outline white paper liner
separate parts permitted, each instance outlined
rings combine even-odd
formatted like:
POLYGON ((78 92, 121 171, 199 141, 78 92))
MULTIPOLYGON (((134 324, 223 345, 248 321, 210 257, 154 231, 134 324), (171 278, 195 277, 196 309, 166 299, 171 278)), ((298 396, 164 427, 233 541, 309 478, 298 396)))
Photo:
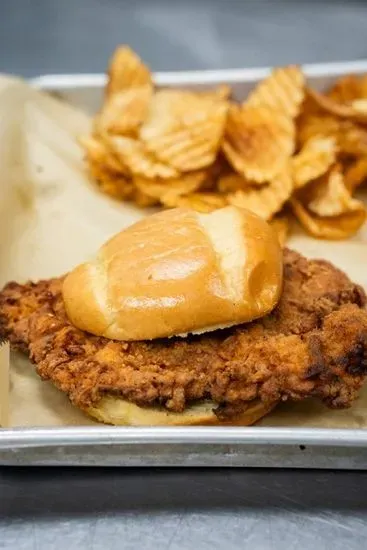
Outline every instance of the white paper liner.
POLYGON ((10 380, 10 348, 8 343, 3 343, 5 344, 0 345, 0 427, 8 427, 10 419, 9 418, 9 408, 10 386, 9 388, 10 380))

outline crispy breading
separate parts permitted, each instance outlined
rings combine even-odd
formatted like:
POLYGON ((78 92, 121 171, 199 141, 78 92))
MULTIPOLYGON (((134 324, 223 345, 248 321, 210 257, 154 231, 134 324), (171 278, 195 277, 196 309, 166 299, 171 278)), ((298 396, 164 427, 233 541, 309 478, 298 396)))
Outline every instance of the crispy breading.
POLYGON ((363 309, 366 299, 364 291, 328 262, 321 260, 307 260, 298 254, 286 249, 284 253, 284 288, 280 302, 272 313, 255 322, 223 331, 188 338, 125 343, 90 335, 73 327, 67 319, 61 295, 62 278, 25 284, 9 283, 0 294, 0 335, 8 337, 13 347, 28 353, 41 377, 52 382, 69 396, 74 404, 85 410, 94 405, 106 394, 113 394, 141 405, 161 404, 174 411, 182 411, 189 403, 202 398, 211 399, 217 404, 216 414, 220 417, 230 416, 245 402, 258 398, 267 404, 289 399, 302 399, 316 395, 332 408, 347 407, 355 399, 367 372, 367 312, 363 309))

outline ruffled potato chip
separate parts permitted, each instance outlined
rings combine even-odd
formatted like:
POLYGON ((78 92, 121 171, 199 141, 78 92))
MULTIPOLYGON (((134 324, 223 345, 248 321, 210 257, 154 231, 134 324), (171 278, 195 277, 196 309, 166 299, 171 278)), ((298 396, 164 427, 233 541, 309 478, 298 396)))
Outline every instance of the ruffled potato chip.
POLYGON ((159 199, 156 198, 151 196, 144 193, 138 189, 134 188, 134 202, 135 202, 137 206, 144 208, 155 206, 159 204, 159 199))
POLYGON ((318 137, 327 137, 335 139, 340 153, 345 153, 349 155, 359 156, 367 154, 367 130, 352 121, 339 119, 329 115, 325 116, 312 116, 301 121, 298 130, 298 141, 302 146, 310 139, 318 137))
POLYGON ((81 145, 85 152, 88 164, 101 167, 102 165, 106 170, 120 174, 127 174, 129 169, 116 157, 103 140, 97 138, 92 136, 82 136, 78 138, 79 145, 81 145))
POLYGON ((280 211, 286 201, 291 197, 293 189, 293 185, 290 168, 287 165, 280 174, 279 174, 267 185, 260 188, 253 188, 245 190, 239 190, 233 193, 227 194, 227 200, 229 204, 250 210, 264 219, 269 220, 275 214, 280 211))
POLYGON ((364 115, 366 115, 367 113, 367 99, 365 98, 361 99, 356 99, 352 101, 347 105, 349 105, 356 111, 364 115))
POLYGON ((346 188, 351 192, 352 192, 358 187, 367 181, 367 157, 362 157, 357 160, 350 166, 349 166, 344 175, 344 179, 346 188))
POLYGON ((196 211, 203 213, 207 213, 213 211, 226 205, 226 201, 224 197, 218 194, 214 193, 199 193, 192 193, 185 196, 180 196, 172 197, 174 196, 165 197, 164 201, 164 205, 168 207, 181 207, 190 208, 196 211))
POLYGON ((134 178, 134 183, 138 191, 149 197, 153 198, 162 203, 173 201, 178 197, 192 193, 200 188, 206 177, 206 173, 203 171, 186 174, 173 179, 160 179, 152 180, 138 176, 134 178))
POLYGON ((271 220, 269 222, 271 226, 276 233, 278 237, 281 246, 284 247, 286 243, 290 230, 290 220, 288 216, 284 215, 277 215, 271 220))
POLYGON ((132 51, 128 46, 119 46, 115 51, 110 61, 108 71, 108 80, 106 90, 106 96, 108 97, 118 92, 131 88, 138 88, 147 85, 152 86, 152 81, 151 72, 142 61, 139 56, 132 51))
POLYGON ((245 101, 243 105, 252 107, 263 106, 267 106, 273 109, 279 113, 283 113, 292 118, 296 117, 299 113, 302 102, 304 98, 304 89, 305 79, 301 68, 297 66, 288 66, 274 69, 271 74, 256 86, 245 101))
POLYGON ((91 163, 89 167, 91 175, 94 181, 96 181, 102 192, 114 198, 121 200, 130 200, 133 198, 135 189, 132 181, 126 176, 108 169, 105 165, 95 164, 91 163))
POLYGON ((143 143, 128 137, 116 136, 110 136, 106 138, 109 146, 116 156, 121 161, 123 165, 127 166, 131 173, 135 175, 140 175, 150 179, 159 178, 174 178, 178 176, 178 172, 173 167, 163 163, 156 159, 153 154, 146 150, 143 143))
POLYGON ((217 113, 216 119, 209 120, 191 128, 176 131, 146 143, 147 149, 163 162, 165 162, 180 171, 185 172, 192 171, 209 166, 214 160, 219 146, 225 120, 225 113, 223 110, 217 113))
POLYGON ((192 96, 191 92, 182 91, 174 89, 163 89, 156 92, 150 104, 147 117, 140 131, 139 137, 144 142, 154 141, 155 139, 172 132, 178 127, 180 127, 180 120, 184 117, 187 110, 187 104, 192 102, 192 96))
POLYGON ((101 191, 107 195, 119 200, 133 200, 135 190, 132 182, 121 177, 115 178, 116 177, 111 177, 107 174, 102 174, 97 181, 98 181, 101 191))
POLYGON ((344 179, 340 167, 336 165, 326 174, 311 186, 311 188, 307 193, 308 202, 307 206, 310 211, 322 217, 334 217, 343 214, 355 212, 365 208, 362 202, 353 198, 344 183, 344 179))
POLYGON ((297 123, 301 122, 305 119, 312 117, 317 117, 326 116, 326 114, 315 102, 311 97, 307 95, 305 90, 305 96, 303 101, 300 107, 300 112, 297 118, 297 123))
POLYGON ((310 115, 312 116, 302 117, 298 124, 297 135, 298 143, 302 146, 312 138, 323 137, 328 137, 335 138, 337 141, 340 130, 340 121, 334 117, 327 115, 310 115))
POLYGON ((352 104, 344 104, 336 102, 335 100, 314 90, 309 88, 307 91, 308 94, 321 109, 335 116, 340 118, 353 120, 364 123, 367 123, 367 112, 359 108, 354 108, 352 104))
POLYGON ((208 94, 195 94, 191 92, 172 90, 162 90, 153 96, 148 116, 140 131, 140 137, 147 149, 151 152, 160 160, 183 172, 195 170, 206 167, 213 163, 216 157, 224 130, 228 106, 227 102, 208 94))
POLYGON ((362 226, 366 219, 366 211, 362 209, 337 216, 331 217, 321 217, 309 211, 307 208, 297 197, 291 198, 291 206, 296 217, 309 234, 317 238, 335 240, 345 239, 355 234, 362 226))
POLYGON ((200 96, 215 99, 223 100, 227 100, 230 98, 232 91, 230 86, 226 84, 222 84, 218 86, 213 90, 194 93, 192 91, 193 95, 195 95, 199 94, 200 96))
MULTIPOLYGON (((363 80, 354 75, 349 75, 340 78, 331 88, 326 95, 333 100, 338 103, 348 103, 360 97, 364 97, 364 87, 363 80)), ((367 86, 366 91, 367 93, 367 86)))
POLYGON ((294 213, 300 222, 310 234, 318 238, 335 239, 343 239, 351 236, 357 232, 366 220, 366 208, 362 202, 353 198, 345 185, 343 176, 340 166, 335 165, 324 176, 313 182, 305 189, 292 198, 291 203, 294 213))
POLYGON ((142 140, 147 141, 161 136, 171 132, 179 128, 188 127, 201 123, 209 118, 213 110, 217 109, 219 105, 228 105, 226 98, 222 96, 227 94, 227 87, 220 87, 211 91, 193 92, 188 90, 170 89, 167 88, 156 91, 151 102, 147 119, 141 129, 140 136, 142 140))
POLYGON ((219 178, 217 183, 218 189, 221 193, 229 193, 234 192, 238 190, 245 190, 252 186, 252 182, 244 178, 240 175, 236 173, 229 173, 219 178))
POLYGON ((349 155, 356 156, 360 156, 367 155, 367 129, 357 125, 350 121, 343 121, 340 123, 340 127, 337 139, 340 152, 345 153, 349 155))
POLYGON ((92 136, 78 138, 79 142, 85 151, 88 164, 89 171, 92 178, 99 186, 102 191, 106 194, 120 200, 130 200, 133 196, 134 190, 134 186, 129 176, 127 168, 119 160, 107 146, 104 142, 92 136))
POLYGON ((152 95, 152 88, 150 85, 140 86, 140 87, 123 90, 114 94, 106 100, 101 111, 95 121, 95 129, 96 133, 110 133, 130 136, 135 135, 148 113, 149 105, 152 95))
POLYGON ((240 107, 232 105, 228 114, 225 136, 222 147, 225 154, 235 170, 246 179, 252 180, 256 183, 261 183, 273 179, 275 175, 281 171, 294 149, 295 141, 295 131, 293 121, 282 114, 266 106, 252 107, 240 107))
POLYGON ((213 164, 204 169, 206 176, 204 181, 201 186, 201 190, 206 191, 212 191, 219 190, 219 185, 220 179, 224 177, 229 174, 233 174, 233 170, 229 164, 225 156, 220 152, 217 156, 213 164))
POLYGON ((328 171, 331 165, 335 163, 337 151, 336 142, 334 138, 328 137, 321 137, 316 135, 308 140, 300 152, 292 158, 291 163, 292 172, 295 189, 302 187, 307 183, 319 177, 328 171))

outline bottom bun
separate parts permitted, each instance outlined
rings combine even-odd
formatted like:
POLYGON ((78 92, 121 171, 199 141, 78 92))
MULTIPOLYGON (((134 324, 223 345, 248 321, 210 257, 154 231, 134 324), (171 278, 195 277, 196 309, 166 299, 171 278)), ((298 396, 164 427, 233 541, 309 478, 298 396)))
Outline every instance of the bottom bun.
POLYGON ((216 405, 210 401, 202 401, 190 406, 181 413, 172 412, 162 407, 141 407, 135 404, 117 397, 110 396, 106 396, 99 402, 97 407, 89 408, 86 412, 98 421, 114 425, 147 426, 184 426, 207 425, 237 425, 248 426, 253 424, 273 409, 276 404, 266 405, 259 400, 255 400, 250 402, 245 410, 227 420, 223 421, 219 420, 213 411, 216 405))

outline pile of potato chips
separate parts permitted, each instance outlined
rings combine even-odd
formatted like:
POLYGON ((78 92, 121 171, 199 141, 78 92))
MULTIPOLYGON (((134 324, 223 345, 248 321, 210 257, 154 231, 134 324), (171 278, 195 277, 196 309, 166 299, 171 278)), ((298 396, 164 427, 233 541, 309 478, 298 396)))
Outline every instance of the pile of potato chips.
POLYGON ((116 50, 110 63, 104 103, 95 120, 93 135, 81 138, 91 175, 104 192, 119 199, 135 201, 140 207, 161 205, 165 207, 186 206, 201 212, 207 212, 231 204, 251 210, 272 223, 282 242, 286 241, 291 215, 295 216, 310 234, 318 238, 341 239, 355 234, 366 220, 366 208, 363 202, 351 196, 367 179, 367 77, 348 76, 341 79, 324 95, 307 88, 301 68, 292 66, 276 69, 253 90, 242 104, 230 99, 231 89, 224 85, 210 91, 195 92, 173 88, 155 89, 151 73, 136 54, 123 45, 116 50))

